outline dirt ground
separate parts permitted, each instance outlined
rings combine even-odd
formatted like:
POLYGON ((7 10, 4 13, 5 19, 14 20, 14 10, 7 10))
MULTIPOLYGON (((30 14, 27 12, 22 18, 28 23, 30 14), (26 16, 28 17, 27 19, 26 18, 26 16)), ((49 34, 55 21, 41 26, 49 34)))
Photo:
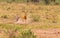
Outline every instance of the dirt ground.
POLYGON ((33 31, 36 36, 37 34, 37 38, 60 38, 60 28, 56 28, 58 29, 55 28, 53 29, 35 29, 31 30, 33 31))

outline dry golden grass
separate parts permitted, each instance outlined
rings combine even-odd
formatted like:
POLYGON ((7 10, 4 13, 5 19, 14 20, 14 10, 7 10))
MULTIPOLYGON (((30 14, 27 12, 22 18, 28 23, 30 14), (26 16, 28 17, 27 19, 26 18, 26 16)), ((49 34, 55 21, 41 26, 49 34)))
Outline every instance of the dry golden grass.
MULTIPOLYGON (((60 24, 60 8, 59 7, 60 7, 60 5, 34 5, 34 4, 24 4, 24 3, 0 3, 0 17, 5 16, 6 14, 7 18, 8 18, 8 20, 10 20, 11 21, 12 20, 14 22, 14 20, 16 20, 16 16, 19 16, 20 17, 23 18, 23 16, 25 15, 26 12, 28 15, 27 15, 30 18, 30 17, 32 18, 32 15, 35 15, 37 17, 39 16, 40 17, 40 19, 37 18, 36 20, 39 20, 39 23, 43 23, 43 24, 45 23, 48 24, 48 23, 53 23, 53 22, 56 22, 60 24), (37 15, 37 16, 36 15, 37 15)), ((1 18, 0 19, 1 19, 1 18)), ((2 18, 3 19, 3 18, 2 18)), ((1 20, 2 21, 2 20, 1 20)))
MULTIPOLYGON (((2 30, 7 31, 11 29, 12 30, 12 29, 14 30, 17 29, 18 31, 24 30, 24 29, 48 29, 48 28, 60 28, 60 5, 34 5, 34 4, 25 4, 25 3, 0 3, 0 27, 2 30), (27 22, 29 22, 28 24, 23 24, 23 25, 20 25, 20 24, 14 24, 16 21, 15 20, 16 20, 16 16, 18 16, 23 19, 23 17, 25 15, 25 13, 27 13, 27 17, 28 17, 27 22), (1 23, 3 23, 1 24, 1 23), (31 20, 30 20, 31 19, 31 20), (12 25, 11 25, 12 24, 12 25), (5 29, 5 30, 4 29, 5 29)), ((8 36, 7 36, 8 34, 6 35, 6 37, 4 36, 5 35, 5 32, 1 33, 1 38, 8 38, 8 36), (2 35, 3 34, 3 35, 2 35)))

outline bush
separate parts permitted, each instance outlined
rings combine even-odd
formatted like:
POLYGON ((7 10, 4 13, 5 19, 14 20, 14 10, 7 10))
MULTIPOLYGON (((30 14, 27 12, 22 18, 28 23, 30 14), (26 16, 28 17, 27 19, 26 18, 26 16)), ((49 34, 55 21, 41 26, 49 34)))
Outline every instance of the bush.
POLYGON ((4 19, 8 18, 7 15, 3 15, 3 16, 0 17, 2 18, 6 18, 4 19))
POLYGON ((24 31, 20 34, 22 34, 21 37, 22 38, 36 38, 36 36, 30 31, 32 30, 26 30, 28 31, 24 31))

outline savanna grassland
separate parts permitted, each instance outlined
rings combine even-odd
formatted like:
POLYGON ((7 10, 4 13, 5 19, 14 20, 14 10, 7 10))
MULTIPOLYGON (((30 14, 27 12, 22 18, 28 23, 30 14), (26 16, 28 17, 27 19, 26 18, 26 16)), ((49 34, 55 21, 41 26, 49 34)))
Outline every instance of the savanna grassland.
POLYGON ((28 3, 29 4, 25 3, 16 3, 14 2, 12 3, 0 2, 0 38, 60 38, 59 34, 60 36, 60 30, 59 32, 60 28, 60 5, 41 5, 37 4, 36 6, 36 4, 28 3), (25 13, 26 14, 27 14, 26 17, 27 15, 27 19, 25 21, 24 18, 25 13), (17 17, 16 19, 17 16, 22 19, 18 19, 18 21, 16 21, 17 17), (18 22, 18 23, 17 24, 17 22, 18 22), (24 24, 24 22, 25 22, 25 23, 24 24))

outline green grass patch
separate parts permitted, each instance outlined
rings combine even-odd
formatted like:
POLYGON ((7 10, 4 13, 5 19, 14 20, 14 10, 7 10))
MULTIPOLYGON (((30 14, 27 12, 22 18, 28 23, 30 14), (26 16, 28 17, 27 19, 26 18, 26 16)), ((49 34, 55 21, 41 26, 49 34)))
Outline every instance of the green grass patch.
POLYGON ((37 28, 42 29, 54 28, 60 28, 60 25, 21 25, 9 24, 0 24, 0 28, 5 29, 3 28, 8 29, 18 29, 16 30, 23 29, 39 29, 37 28))

